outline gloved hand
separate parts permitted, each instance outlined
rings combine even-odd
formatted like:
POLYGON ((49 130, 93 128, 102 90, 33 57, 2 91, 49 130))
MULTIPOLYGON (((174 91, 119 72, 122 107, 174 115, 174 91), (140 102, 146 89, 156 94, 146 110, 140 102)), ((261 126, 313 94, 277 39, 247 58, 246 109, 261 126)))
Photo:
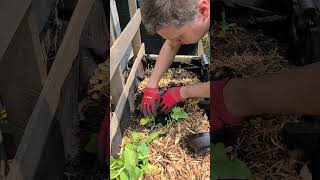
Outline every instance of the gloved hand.
POLYGON ((242 119, 241 117, 237 117, 231 114, 226 108, 224 100, 223 90, 225 86, 228 82, 230 80, 224 80, 220 81, 211 81, 210 84, 210 97, 211 95, 210 102, 210 112, 214 114, 210 115, 211 120, 212 120, 210 124, 210 131, 214 131, 222 129, 224 126, 224 124, 238 124, 240 123, 242 119))
POLYGON ((185 101, 186 100, 182 97, 181 96, 180 91, 181 87, 173 87, 175 88, 170 88, 163 96, 162 100, 160 104, 160 107, 162 107, 161 111, 168 110, 170 110, 171 109, 173 105, 177 104, 177 103, 185 101))
POLYGON ((160 102, 160 93, 157 86, 156 88, 145 87, 144 94, 141 105, 142 113, 143 111, 144 116, 148 116, 148 117, 157 115, 156 114, 155 107, 158 107, 158 103, 160 102))

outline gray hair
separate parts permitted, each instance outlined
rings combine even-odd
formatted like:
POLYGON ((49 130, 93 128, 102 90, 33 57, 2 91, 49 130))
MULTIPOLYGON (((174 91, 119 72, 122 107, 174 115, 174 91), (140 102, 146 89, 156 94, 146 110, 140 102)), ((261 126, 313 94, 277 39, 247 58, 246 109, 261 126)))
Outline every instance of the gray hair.
POLYGON ((197 4, 198 0, 141 0, 141 6, 140 4, 141 11, 142 21, 147 31, 151 33, 155 33, 163 27, 168 25, 172 25, 179 28, 188 23, 194 20, 197 12, 197 4))

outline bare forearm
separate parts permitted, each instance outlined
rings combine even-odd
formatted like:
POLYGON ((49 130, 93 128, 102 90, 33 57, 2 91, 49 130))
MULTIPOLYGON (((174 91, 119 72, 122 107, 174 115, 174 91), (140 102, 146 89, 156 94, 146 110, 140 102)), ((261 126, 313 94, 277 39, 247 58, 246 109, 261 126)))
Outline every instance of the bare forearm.
POLYGON ((228 110, 235 115, 244 116, 265 113, 299 113, 315 115, 320 114, 320 63, 316 63, 304 67, 298 68, 294 70, 273 75, 257 78, 237 79, 233 79, 225 86, 224 91, 225 103, 228 110))
POLYGON ((210 82, 204 82, 206 83, 201 83, 189 86, 185 86, 181 88, 180 92, 182 97, 186 99, 189 98, 209 98, 210 96, 210 82))
POLYGON ((166 40, 161 49, 157 60, 151 76, 148 82, 148 86, 151 87, 156 87, 163 74, 165 73, 170 66, 176 54, 180 47, 180 44, 173 42, 169 40, 166 40))

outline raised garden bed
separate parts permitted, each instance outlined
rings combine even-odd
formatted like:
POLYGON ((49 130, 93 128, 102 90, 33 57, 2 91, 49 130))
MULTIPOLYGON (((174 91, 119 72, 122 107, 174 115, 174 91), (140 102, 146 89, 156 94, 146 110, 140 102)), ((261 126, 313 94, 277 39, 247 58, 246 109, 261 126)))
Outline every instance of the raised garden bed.
MULTIPOLYGON (((148 159, 150 164, 153 165, 153 169, 143 177, 146 179, 209 179, 210 175, 210 156, 209 152, 195 152, 188 146, 190 138, 189 136, 197 133, 208 132, 209 130, 209 123, 206 111, 199 107, 199 102, 204 100, 202 99, 189 99, 183 104, 178 105, 184 113, 189 117, 180 119, 174 119, 172 116, 174 112, 160 113, 158 110, 158 114, 153 121, 146 124, 142 122, 144 117, 140 111, 140 105, 143 94, 143 90, 150 75, 153 63, 149 61, 146 66, 151 68, 145 70, 145 78, 141 81, 135 94, 135 105, 136 109, 134 113, 131 113, 128 123, 125 127, 122 143, 121 157, 123 157, 124 152, 128 144, 132 143, 132 135, 138 133, 142 139, 147 139, 152 134, 160 131, 163 132, 159 137, 154 139, 148 146, 148 159)), ((200 82, 204 76, 200 76, 201 72, 208 73, 208 71, 201 71, 202 67, 201 60, 195 60, 194 62, 186 63, 176 62, 173 65, 159 82, 160 90, 161 94, 171 87, 188 85, 200 82)))

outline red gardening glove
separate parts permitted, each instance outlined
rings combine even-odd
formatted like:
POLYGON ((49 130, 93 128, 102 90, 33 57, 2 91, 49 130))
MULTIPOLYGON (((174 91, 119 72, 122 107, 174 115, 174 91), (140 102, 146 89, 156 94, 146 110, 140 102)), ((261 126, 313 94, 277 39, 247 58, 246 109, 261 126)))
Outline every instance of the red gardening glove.
POLYGON ((159 102, 160 102, 160 93, 158 89, 158 86, 157 88, 153 88, 145 87, 144 94, 141 105, 142 113, 143 111, 144 116, 148 116, 149 117, 153 115, 154 116, 156 115, 155 106, 157 107, 159 102))
POLYGON ((175 88, 171 88, 163 95, 162 102, 161 101, 160 106, 163 106, 161 110, 162 111, 166 110, 170 110, 171 109, 173 105, 177 104, 177 103, 185 101, 185 100, 182 96, 181 98, 180 91, 181 87, 173 87, 175 88))
POLYGON ((222 129, 224 126, 224 124, 238 124, 241 122, 242 118, 233 116, 226 108, 224 100, 223 90, 225 86, 228 82, 230 80, 224 80, 220 81, 211 81, 210 84, 210 96, 211 94, 210 103, 210 111, 214 114, 210 115, 213 121, 210 121, 210 131, 214 131, 222 129))

